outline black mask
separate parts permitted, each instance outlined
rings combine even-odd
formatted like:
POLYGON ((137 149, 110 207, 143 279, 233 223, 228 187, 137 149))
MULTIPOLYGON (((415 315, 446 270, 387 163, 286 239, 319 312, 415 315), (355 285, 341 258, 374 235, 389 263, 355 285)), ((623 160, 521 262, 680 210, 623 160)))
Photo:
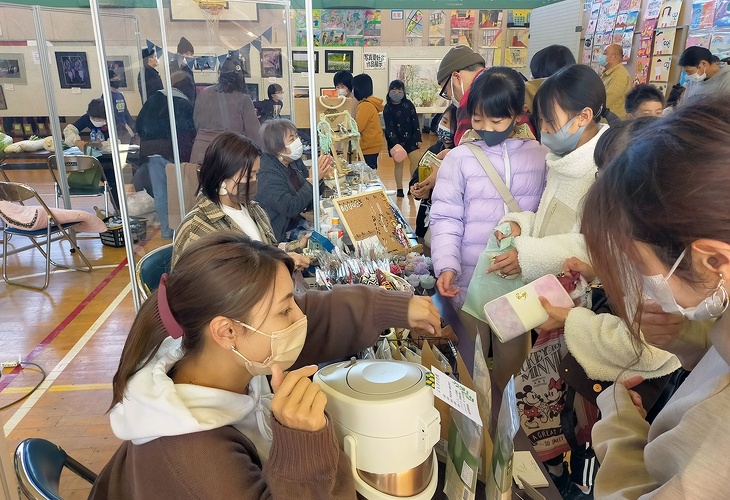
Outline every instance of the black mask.
POLYGON ((507 139, 514 129, 515 119, 513 119, 509 127, 504 131, 500 132, 481 130, 474 130, 481 138, 486 144, 489 147, 495 146, 502 143, 507 139))

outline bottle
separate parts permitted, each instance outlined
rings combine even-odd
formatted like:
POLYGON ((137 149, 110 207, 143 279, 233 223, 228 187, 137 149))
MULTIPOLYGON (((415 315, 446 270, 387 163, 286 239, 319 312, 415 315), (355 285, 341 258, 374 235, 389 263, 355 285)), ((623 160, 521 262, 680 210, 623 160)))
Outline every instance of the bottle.
POLYGON ((331 243, 341 249, 345 248, 343 240, 344 236, 344 229, 340 222, 339 217, 333 216, 331 220, 331 228, 328 230, 327 235, 331 243))

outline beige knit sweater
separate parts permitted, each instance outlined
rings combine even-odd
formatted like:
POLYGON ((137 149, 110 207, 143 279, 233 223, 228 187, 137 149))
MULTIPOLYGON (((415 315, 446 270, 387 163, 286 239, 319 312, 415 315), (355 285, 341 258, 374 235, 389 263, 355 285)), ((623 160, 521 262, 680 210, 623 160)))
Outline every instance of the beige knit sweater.
POLYGON ((627 390, 617 383, 597 398, 603 417, 593 428, 594 449, 601 464, 595 484, 595 499, 721 499, 730 498, 730 467, 727 462, 730 448, 730 322, 730 313, 716 322, 710 331, 713 344, 651 426, 641 417, 633 405, 627 390))

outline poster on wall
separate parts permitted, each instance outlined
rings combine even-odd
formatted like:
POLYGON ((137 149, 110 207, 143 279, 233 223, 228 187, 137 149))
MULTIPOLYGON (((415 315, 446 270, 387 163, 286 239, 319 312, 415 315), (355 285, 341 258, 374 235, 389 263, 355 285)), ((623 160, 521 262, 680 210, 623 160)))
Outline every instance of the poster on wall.
POLYGON ((483 29, 481 33, 481 37, 480 44, 481 47, 502 47, 502 37, 503 31, 498 28, 493 28, 491 29, 483 29))
POLYGON ((724 32, 717 32, 713 33, 712 39, 710 45, 710 49, 712 53, 722 59, 726 58, 730 56, 730 31, 726 31, 724 32))
POLYGON ((444 11, 432 11, 429 15, 429 38, 441 38, 445 37, 445 21, 446 19, 444 11))
POLYGON ((654 48, 653 53, 655 55, 671 55, 673 52, 676 29, 657 29, 655 32, 654 48))
POLYGON ((516 68, 527 67, 527 48, 507 48, 505 51, 505 66, 516 68))
POLYGON ((658 24, 658 28, 676 27, 678 23, 681 9, 682 7, 682 0, 663 0, 662 6, 659 17, 658 24))
MULTIPOLYGON (((293 73, 308 73, 309 69, 308 60, 306 51, 292 51, 292 58, 291 60, 293 68, 293 73)), ((315 51, 314 54, 314 73, 319 73, 319 52, 315 51)))
POLYGON ((2 53, 0 56, 0 84, 5 83, 23 85, 27 84, 27 78, 23 55, 19 53, 2 53))
POLYGON ((645 20, 642 25, 640 36, 641 39, 651 39, 655 30, 657 25, 657 21, 655 18, 651 20, 645 20))
POLYGON ((530 10, 526 9, 517 9, 508 11, 508 16, 507 27, 522 27, 526 28, 530 26, 530 10))
POLYGON ((508 40, 508 46, 516 48, 527 48, 529 40, 529 31, 525 29, 509 29, 508 40))
POLYGON ((709 49, 711 43, 712 37, 710 32, 704 31, 699 31, 697 32, 690 32, 687 38, 685 48, 693 46, 701 46, 709 49))
POLYGON ((119 84, 119 89, 123 91, 129 91, 133 90, 133 80, 130 60, 129 56, 123 55, 125 56, 107 56, 106 60, 107 66, 107 70, 114 73, 114 78, 119 84))
POLYGON ((591 59, 593 44, 594 41, 592 37, 587 37, 584 42, 583 54, 581 63, 587 65, 591 64, 591 59))
POLYGON ((715 7, 715 12, 714 27, 722 28, 726 28, 730 27, 730 1, 726 0, 717 0, 715 7))
POLYGON ((634 30, 632 29, 624 31, 621 42, 622 50, 623 62, 627 62, 630 58, 633 45, 634 30))
POLYGON ((653 39, 650 38, 648 39, 643 38, 639 40, 639 44, 637 52, 637 57, 642 58, 650 57, 652 54, 652 45, 653 39))
POLYGON ((715 0, 695 0, 692 5, 692 14, 690 24, 690 29, 703 29, 712 27, 714 23, 715 11, 715 0))
POLYGON ((650 66, 651 61, 650 58, 637 58, 636 65, 635 77, 633 81, 634 85, 647 83, 648 81, 650 66))
POLYGON ((402 59, 390 59, 389 64, 389 80, 400 80, 404 82, 408 92, 408 97, 416 107, 437 107, 445 106, 445 100, 439 96, 440 88, 437 83, 437 77, 438 67, 440 63, 439 59, 408 60, 402 59))
POLYGON ((345 34, 343 30, 322 30, 320 34, 320 41, 319 45, 324 46, 344 46, 346 42, 345 38, 345 34))
POLYGON ((646 7, 644 18, 645 20, 650 19, 657 19, 660 14, 662 6, 662 0, 648 0, 646 7))
POLYGON ((428 43, 429 46, 445 46, 445 38, 429 38, 428 43))
POLYGON ((381 46, 381 41, 380 37, 369 37, 367 36, 363 38, 363 46, 368 47, 377 46, 381 46))
POLYGON ((405 31, 406 37, 421 37, 423 32, 423 12, 420 10, 410 10, 406 18, 406 22, 405 31))
POLYGON ((487 47, 482 49, 479 53, 484 57, 485 61, 486 67, 497 66, 501 65, 501 49, 495 48, 491 48, 487 47))
POLYGON ((352 51, 326 50, 325 53, 325 73, 335 73, 340 70, 353 71, 353 64, 354 60, 352 51))
POLYGON ((365 21, 364 34, 367 37, 377 37, 381 36, 381 10, 364 10, 365 21))
POLYGON ((671 66, 672 56, 659 56, 652 59, 651 74, 650 74, 652 82, 667 82, 669 78, 669 74, 671 66))
POLYGON ((280 48, 264 48, 260 50, 261 56, 261 74, 262 78, 283 78, 282 53, 280 48))
POLYGON ((611 44, 616 44, 620 45, 622 41, 624 32, 623 29, 616 29, 613 34, 611 40, 611 44))
POLYGON ((637 10, 637 11, 641 9, 641 6, 642 0, 631 0, 630 3, 630 11, 637 10))
POLYGON ((608 12, 610 16, 615 16, 618 14, 621 2, 621 0, 610 0, 609 3, 608 12))
POLYGON ((589 21, 586 30, 586 36, 592 36, 596 31, 600 11, 601 7, 601 3, 592 5, 589 17, 589 21))
POLYGON ((55 54, 60 83, 62 89, 78 88, 87 89, 91 89, 91 84, 87 56, 85 52, 56 52, 55 54))
POLYGON ((386 70, 387 58, 387 53, 363 53, 364 71, 371 70, 386 70))
POLYGON ((503 10, 479 10, 479 28, 487 28, 502 27, 503 19, 503 10))
POLYGON ((616 30, 621 30, 621 31, 625 30, 627 24, 628 16, 628 12, 624 12, 626 13, 619 13, 616 18, 615 29, 616 30))
POLYGON ((630 9, 630 0, 620 0, 619 5, 619 13, 624 13, 629 11, 630 9))
POLYGON ((475 27, 476 21, 476 11, 472 10, 452 10, 450 17, 450 25, 451 29, 471 29, 475 27))
POLYGON ((627 28, 635 29, 637 25, 639 15, 639 11, 637 10, 633 10, 635 11, 630 11, 627 18, 626 25, 627 28))

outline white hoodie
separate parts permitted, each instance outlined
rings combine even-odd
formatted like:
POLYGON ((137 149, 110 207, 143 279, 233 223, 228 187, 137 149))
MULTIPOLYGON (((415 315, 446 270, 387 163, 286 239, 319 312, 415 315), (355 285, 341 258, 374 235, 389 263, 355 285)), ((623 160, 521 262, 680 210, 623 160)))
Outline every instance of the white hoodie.
POLYGON ((253 442, 262 460, 266 462, 271 447, 272 433, 269 423, 272 394, 267 379, 262 376, 254 376, 250 384, 248 395, 191 384, 175 384, 167 374, 177 361, 183 357, 180 339, 167 338, 162 344, 154 358, 129 379, 122 402, 117 404, 110 413, 111 426, 115 436, 123 440, 129 440, 136 445, 144 444, 160 437, 181 435, 214 429, 230 425, 235 427, 253 442))

